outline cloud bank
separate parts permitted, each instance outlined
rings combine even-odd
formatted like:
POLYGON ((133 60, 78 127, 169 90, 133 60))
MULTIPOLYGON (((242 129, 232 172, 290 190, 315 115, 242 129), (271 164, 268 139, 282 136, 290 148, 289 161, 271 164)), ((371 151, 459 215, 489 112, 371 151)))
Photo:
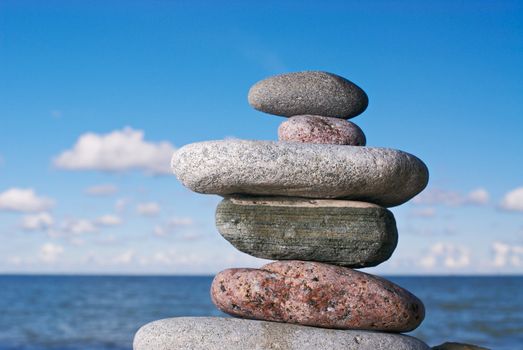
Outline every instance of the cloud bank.
POLYGON ((440 266, 450 269, 454 269, 463 268, 469 266, 471 262, 471 258, 469 249, 463 246, 453 244, 444 242, 439 242, 432 245, 427 253, 419 262, 419 265, 424 268, 429 269, 440 266))
POLYGON ((490 197, 488 192, 483 188, 479 188, 472 191, 465 195, 457 192, 444 190, 435 188, 432 188, 420 194, 413 199, 413 203, 427 205, 445 205, 450 206, 473 205, 484 205, 488 204, 490 197))
POLYGON ((139 203, 136 208, 137 213, 144 216, 153 216, 159 213, 161 209, 160 205, 158 203, 154 202, 147 202, 145 203, 139 203))
POLYGON ((114 194, 118 191, 118 189, 115 185, 107 184, 100 184, 102 185, 97 185, 89 187, 90 188, 85 189, 85 193, 94 196, 106 196, 114 194))
POLYGON ((107 134, 86 133, 81 135, 73 147, 63 152, 52 161, 56 167, 68 170, 95 170, 109 172, 118 172, 130 170, 141 170, 148 174, 157 175, 170 173, 170 160, 175 149, 173 145, 168 142, 153 143, 144 140, 144 132, 127 127, 121 130, 116 130, 107 134))
POLYGON ((24 230, 45 230, 49 228, 54 225, 54 218, 50 214, 46 212, 41 212, 43 213, 39 213, 32 215, 27 215, 23 217, 21 225, 24 230))
POLYGON ((48 210, 54 205, 54 200, 50 199, 50 198, 38 196, 33 189, 12 188, 0 193, 0 210, 14 211, 19 212, 36 212, 48 210))
POLYGON ((519 187, 507 193, 504 197, 501 203, 501 208, 502 208, 509 211, 516 211, 523 212, 523 187, 519 187))

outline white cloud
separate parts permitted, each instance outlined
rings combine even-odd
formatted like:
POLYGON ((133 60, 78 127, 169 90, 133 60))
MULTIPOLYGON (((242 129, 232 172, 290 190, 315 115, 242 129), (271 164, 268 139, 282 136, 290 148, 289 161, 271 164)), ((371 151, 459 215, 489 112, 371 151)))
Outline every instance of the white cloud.
POLYGON ((112 263, 126 265, 131 263, 135 260, 136 256, 136 252, 133 250, 128 250, 124 252, 117 255, 112 259, 112 263))
POLYGON ((413 225, 409 225, 405 228, 403 232, 414 235, 419 236, 456 235, 457 231, 456 227, 449 223, 444 224, 446 225, 421 225, 417 224, 413 225))
POLYGON ((169 225, 173 227, 188 226, 190 226, 194 224, 193 220, 191 218, 183 217, 181 218, 173 218, 169 221, 169 225))
POLYGON ((431 255, 425 255, 419 262, 419 264, 423 267, 429 269, 435 267, 437 261, 435 256, 431 255))
POLYGON ((114 207, 116 211, 120 213, 126 210, 127 207, 130 202, 131 201, 127 198, 121 198, 117 200, 116 201, 114 207))
POLYGON ((523 212, 523 187, 519 187, 511 191, 506 194, 505 195, 501 203, 501 207, 506 210, 513 211, 518 211, 523 212))
MULTIPOLYGON (((153 234, 157 236, 165 236, 171 233, 180 228, 186 228, 194 225, 194 221, 190 218, 178 218, 176 217, 169 220, 165 223, 163 225, 159 225, 155 226, 153 230, 153 234)), ((197 238, 200 236, 193 233, 187 233, 183 238, 190 240, 197 238)))
POLYGON ((432 205, 445 205, 450 206, 473 205, 486 205, 489 200, 489 194, 485 189, 481 188, 476 189, 464 195, 454 191, 450 191, 434 188, 432 188, 420 194, 413 199, 413 203, 417 204, 432 205))
POLYGON ((102 185, 98 185, 92 186, 86 189, 85 192, 86 193, 90 195, 97 196, 105 196, 115 194, 118 190, 119 189, 115 186, 110 184, 100 184, 102 185))
POLYGON ((7 264, 11 265, 15 265, 16 266, 21 265, 24 263, 24 259, 22 257, 18 256, 10 256, 6 258, 6 260, 7 264))
POLYGON ((432 188, 425 191, 418 195, 413 199, 413 203, 420 204, 434 205, 438 204, 442 204, 454 206, 461 204, 462 200, 461 196, 455 192, 432 188))
POLYGON ((436 213, 436 212, 435 208, 431 207, 425 207, 427 208, 422 208, 416 209, 411 212, 411 215, 417 217, 425 217, 423 218, 434 217, 436 213))
MULTIPOLYGON (((150 255, 144 255, 139 257, 135 257, 135 260, 138 260, 141 265, 145 265, 154 266, 154 265, 161 266, 161 265, 174 267, 177 266, 203 265, 211 261, 215 263, 219 260, 215 257, 210 257, 197 252, 177 251, 173 249, 162 251, 157 251, 150 255)), ((222 260, 226 260, 226 256, 221 255, 222 260)))
POLYGON ((465 203, 481 205, 486 205, 489 201, 489 193, 483 188, 478 188, 478 189, 471 191, 467 196, 465 200, 465 203))
POLYGON ((66 234, 80 235, 80 234, 97 232, 96 226, 89 220, 85 219, 74 219, 72 220, 66 220, 63 224, 61 228, 62 232, 66 234))
MULTIPOLYGON (((95 233, 104 227, 108 227, 120 225, 124 222, 120 216, 112 214, 105 214, 93 220, 80 218, 67 218, 57 223, 49 224, 45 226, 41 224, 42 228, 46 228, 49 237, 56 238, 66 238, 72 244, 80 245, 85 242, 81 238, 77 237, 86 234, 95 233)), ((48 219, 42 216, 41 221, 45 220, 49 221, 48 219)), ((33 220, 37 220, 36 215, 33 220)), ((36 224, 31 223, 34 227, 36 224)))
POLYGON ((77 236, 73 236, 68 239, 68 241, 71 245, 78 246, 83 246, 86 244, 86 240, 82 238, 77 236))
POLYGON ((27 215, 23 217, 21 225, 23 229, 28 230, 44 230, 50 228, 54 223, 54 219, 50 214, 46 212, 41 212, 43 213, 39 213, 32 215, 27 215))
POLYGON ((492 243, 491 248, 494 256, 493 258, 492 265, 497 268, 505 267, 506 266, 511 265, 515 267, 523 266, 523 245, 515 245, 509 244, 502 242, 496 241, 492 243))
POLYGON ((157 236, 164 236, 168 234, 167 230, 164 226, 158 225, 153 228, 153 234, 157 236))
POLYGON ((108 134, 102 134, 88 133, 81 135, 72 149, 65 151, 54 159, 54 163, 57 167, 69 170, 96 170, 113 172, 137 169, 143 170, 149 174, 167 174, 171 173, 170 166, 170 160, 175 149, 173 145, 168 142, 151 143, 144 140, 144 132, 127 127, 121 130, 116 130, 108 134))
POLYGON ((151 260, 153 263, 164 264, 168 265, 172 263, 174 261, 173 260, 170 255, 166 252, 164 252, 158 251, 160 252, 155 252, 151 258, 151 260))
POLYGON ((38 196, 33 189, 12 188, 0 193, 0 210, 6 210, 24 212, 31 212, 44 211, 52 207, 54 203, 53 199, 38 196))
POLYGON ((114 235, 103 235, 98 237, 93 241, 96 243, 102 245, 113 245, 118 243, 117 237, 114 235))
POLYGON ((219 271, 232 266, 253 267, 257 267, 269 261, 256 258, 232 249, 228 254, 218 251, 211 251, 204 254, 198 249, 189 249, 185 247, 164 246, 162 249, 149 251, 137 250, 134 248, 123 249, 116 252, 112 255, 105 254, 101 251, 87 251, 86 254, 80 257, 82 263, 98 269, 105 272, 117 271, 125 273, 170 273, 185 272, 201 274, 215 273, 219 271))
POLYGON ((420 266, 426 269, 431 269, 440 266, 450 269, 463 268, 469 266, 471 262, 470 251, 465 247, 459 245, 455 245, 451 243, 444 243, 440 242, 431 246, 428 251, 419 261, 420 266))
POLYGON ((122 222, 121 218, 115 215, 107 214, 109 215, 104 215, 96 219, 96 224, 103 226, 113 226, 120 225, 122 222))
POLYGON ((44 243, 40 248, 39 255, 39 259, 43 262, 47 263, 51 263, 56 262, 59 256, 63 255, 64 249, 62 246, 51 243, 44 243))
POLYGON ((155 202, 149 202, 145 203, 139 203, 136 208, 136 211, 141 215, 147 216, 151 216, 155 215, 159 213, 161 209, 159 204, 155 202))

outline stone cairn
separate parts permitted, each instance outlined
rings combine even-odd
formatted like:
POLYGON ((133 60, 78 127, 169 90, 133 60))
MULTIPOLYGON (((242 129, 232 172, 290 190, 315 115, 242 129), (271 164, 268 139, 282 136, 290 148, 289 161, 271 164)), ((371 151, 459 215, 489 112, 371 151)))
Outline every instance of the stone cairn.
POLYGON ((405 203, 424 189, 428 181, 428 170, 424 163, 413 155, 393 149, 365 147, 366 139, 362 129, 347 120, 362 113, 368 105, 367 94, 354 83, 331 73, 312 71, 278 75, 259 82, 249 90, 249 102, 256 110, 289 118, 281 124, 278 131, 279 141, 253 141, 233 139, 189 144, 175 152, 172 162, 174 173, 185 186, 196 192, 224 196, 216 211, 216 225, 221 235, 239 250, 256 257, 277 260, 258 269, 234 268, 219 272, 211 286, 212 301, 220 310, 238 318, 184 317, 156 321, 142 327, 135 337, 134 350, 173 349, 315 349, 382 349, 393 350, 430 349, 418 339, 397 333, 413 331, 424 319, 424 307, 421 300, 388 280, 352 269, 375 266, 387 260, 396 248, 398 236, 394 215, 386 208, 405 203))

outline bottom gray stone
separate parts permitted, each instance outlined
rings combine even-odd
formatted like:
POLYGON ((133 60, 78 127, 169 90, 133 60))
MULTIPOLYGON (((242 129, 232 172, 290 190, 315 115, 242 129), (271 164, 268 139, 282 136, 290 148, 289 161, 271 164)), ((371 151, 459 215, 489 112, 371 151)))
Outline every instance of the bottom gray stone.
POLYGON ((420 340, 406 335, 354 330, 339 330, 310 327, 281 323, 230 318, 208 317, 182 317, 159 320, 149 323, 139 329, 135 336, 133 346, 134 350, 237 350, 317 350, 321 349, 342 350, 430 350, 428 346, 420 340))

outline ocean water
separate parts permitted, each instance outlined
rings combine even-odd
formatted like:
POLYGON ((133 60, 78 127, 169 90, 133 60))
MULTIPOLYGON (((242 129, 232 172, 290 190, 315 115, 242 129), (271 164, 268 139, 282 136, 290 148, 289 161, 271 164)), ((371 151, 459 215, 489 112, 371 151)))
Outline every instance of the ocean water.
MULTIPOLYGON (((224 316, 210 302, 209 291, 212 277, 195 277, 53 276, 0 276, 0 349, 54 350, 77 349, 104 350, 131 349, 133 335, 142 324, 158 319, 177 316, 224 316)), ((422 299, 426 307, 426 319, 418 329, 410 333, 433 346, 448 340, 479 344, 493 349, 506 350, 523 349, 523 276, 515 277, 387 277, 392 281, 409 290, 422 299)))

